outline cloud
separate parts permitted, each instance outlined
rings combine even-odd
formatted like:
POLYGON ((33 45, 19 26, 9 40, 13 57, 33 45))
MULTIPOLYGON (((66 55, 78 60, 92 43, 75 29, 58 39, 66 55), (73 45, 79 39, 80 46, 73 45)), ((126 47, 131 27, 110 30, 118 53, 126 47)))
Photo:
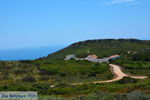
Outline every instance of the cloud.
POLYGON ((111 1, 106 3, 106 5, 111 5, 120 4, 129 3, 127 4, 131 3, 134 3, 138 0, 113 0, 111 1))

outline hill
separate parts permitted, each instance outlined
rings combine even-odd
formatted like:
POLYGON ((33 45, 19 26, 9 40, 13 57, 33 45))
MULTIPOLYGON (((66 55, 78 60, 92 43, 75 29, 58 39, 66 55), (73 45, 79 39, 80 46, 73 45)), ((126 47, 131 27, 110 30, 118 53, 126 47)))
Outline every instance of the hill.
POLYGON ((150 48, 150 42, 149 40, 145 40, 129 39, 100 39, 96 40, 90 40, 78 42, 71 45, 65 48, 54 53, 50 54, 46 57, 45 57, 41 59, 52 60, 61 60, 65 59, 65 56, 68 55, 74 54, 78 57, 84 57, 91 54, 95 54, 96 55, 100 58, 107 57, 111 55, 117 54, 122 55, 126 55, 128 51, 129 52, 138 52, 145 49, 150 48))

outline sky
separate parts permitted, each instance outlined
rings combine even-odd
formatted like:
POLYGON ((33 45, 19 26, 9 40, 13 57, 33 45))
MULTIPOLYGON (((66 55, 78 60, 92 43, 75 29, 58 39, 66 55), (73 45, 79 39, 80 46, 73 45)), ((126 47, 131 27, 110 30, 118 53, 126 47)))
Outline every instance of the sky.
POLYGON ((146 40, 150 39, 150 0, 0 0, 0 49, 24 48, 31 47, 49 46, 64 45, 73 43, 79 41, 91 39, 117 38, 131 38, 146 39, 146 40))

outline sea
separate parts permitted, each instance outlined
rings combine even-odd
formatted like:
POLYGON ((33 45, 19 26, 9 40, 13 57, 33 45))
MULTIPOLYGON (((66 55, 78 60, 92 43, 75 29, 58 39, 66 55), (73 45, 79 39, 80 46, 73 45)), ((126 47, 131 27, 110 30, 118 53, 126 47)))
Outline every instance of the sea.
POLYGON ((38 58, 47 56, 47 55, 55 52, 59 50, 65 48, 63 47, 67 47, 64 45, 60 45, 62 46, 48 46, 42 47, 22 48, 12 49, 0 50, 0 61, 9 61, 24 60, 31 60, 38 59, 38 58))

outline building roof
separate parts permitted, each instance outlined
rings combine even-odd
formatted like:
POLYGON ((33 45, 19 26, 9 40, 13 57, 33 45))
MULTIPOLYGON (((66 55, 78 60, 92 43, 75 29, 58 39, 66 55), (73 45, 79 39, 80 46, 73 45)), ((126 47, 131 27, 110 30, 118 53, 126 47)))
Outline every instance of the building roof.
POLYGON ((120 57, 120 55, 113 55, 108 58, 111 58, 120 57))

